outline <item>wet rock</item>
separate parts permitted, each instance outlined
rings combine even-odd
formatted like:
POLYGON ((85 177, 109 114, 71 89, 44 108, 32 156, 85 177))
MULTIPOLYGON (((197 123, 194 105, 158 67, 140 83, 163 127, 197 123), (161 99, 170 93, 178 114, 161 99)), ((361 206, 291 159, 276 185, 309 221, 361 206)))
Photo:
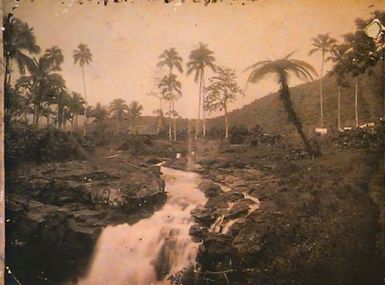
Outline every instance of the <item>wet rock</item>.
POLYGON ((240 192, 236 191, 232 191, 232 192, 225 193, 224 198, 225 201, 228 202, 235 202, 244 198, 244 194, 240 192))
POLYGON ((211 210, 206 208, 199 208, 199 207, 191 211, 192 216, 196 219, 197 222, 206 226, 209 226, 215 221, 216 217, 215 213, 211 210))
POLYGON ((211 197, 215 197, 221 194, 222 192, 222 191, 219 185, 215 183, 210 180, 204 180, 199 184, 198 188, 205 193, 206 197, 210 198, 211 197))
POLYGON ((196 225, 191 226, 190 230, 189 228, 189 233, 192 237, 192 239, 196 242, 200 242, 206 238, 208 234, 208 228, 206 227, 195 224, 196 225))
POLYGON ((243 204, 235 204, 229 211, 225 216, 225 219, 229 219, 227 220, 238 218, 247 214, 249 210, 249 208, 247 205, 243 204))

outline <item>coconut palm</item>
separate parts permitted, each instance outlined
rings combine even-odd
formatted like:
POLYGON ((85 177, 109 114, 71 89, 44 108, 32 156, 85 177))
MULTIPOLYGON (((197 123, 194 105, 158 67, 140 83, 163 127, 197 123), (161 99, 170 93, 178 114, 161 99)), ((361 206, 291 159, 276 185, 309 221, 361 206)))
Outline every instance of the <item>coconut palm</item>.
POLYGON ((137 121, 141 116, 141 114, 143 110, 143 106, 138 103, 140 102, 136 101, 132 101, 129 106, 129 114, 132 125, 132 127, 135 133, 137 133, 137 121))
POLYGON ((288 115, 288 118, 293 124, 302 139, 308 154, 314 157, 320 155, 319 149, 314 149, 303 130, 301 121, 294 109, 291 99, 289 86, 288 85, 289 75, 292 74, 303 80, 313 80, 313 74, 317 74, 313 67, 305 61, 290 58, 293 53, 290 53, 284 58, 276 60, 271 60, 269 59, 257 62, 246 69, 251 71, 247 82, 256 83, 269 74, 274 74, 277 76, 277 80, 280 86, 279 95, 280 99, 282 102, 288 115))
POLYGON ((225 67, 221 67, 217 66, 216 68, 215 75, 209 79, 210 83, 208 87, 205 89, 207 96, 206 95, 205 109, 209 111, 224 111, 225 127, 225 138, 228 139, 229 135, 228 110, 228 104, 235 101, 237 96, 245 94, 238 85, 236 81, 236 75, 234 70, 225 67))
POLYGON ((92 54, 90 50, 86 44, 82 43, 78 45, 78 48, 73 51, 73 53, 74 63, 77 64, 78 63, 81 68, 82 72, 82 76, 84 95, 86 103, 85 121, 84 128, 84 134, 86 134, 86 127, 88 118, 87 113, 87 94, 86 90, 85 69, 85 65, 89 65, 92 60, 92 54))
POLYGON ((61 49, 56 46, 52 46, 54 47, 48 48, 45 52, 45 57, 52 65, 52 70, 60 71, 61 69, 60 65, 62 64, 64 60, 64 56, 61 49))
POLYGON ((187 76, 194 72, 194 79, 195 83, 199 83, 199 93, 198 114, 196 123, 195 138, 197 138, 199 134, 200 120, 201 109, 202 110, 203 124, 203 136, 204 138, 206 133, 205 116, 205 111, 203 107, 205 100, 204 90, 205 82, 204 83, 205 78, 204 76, 206 67, 209 67, 213 72, 215 69, 215 58, 212 51, 208 49, 207 45, 201 43, 193 50, 192 50, 189 56, 189 60, 190 60, 187 64, 187 76))
POLYGON ((12 17, 12 14, 7 15, 9 16, 3 18, 3 24, 4 30, 3 35, 5 66, 5 86, 9 86, 11 79, 12 65, 12 61, 16 61, 20 74, 24 75, 25 71, 25 61, 29 58, 25 53, 33 54, 37 54, 41 51, 39 47, 36 43, 36 39, 32 28, 29 27, 28 24, 23 22, 16 18, 12 17))
POLYGON ((110 103, 109 110, 109 114, 112 114, 112 118, 115 118, 117 121, 117 134, 121 133, 120 132, 120 125, 123 120, 127 119, 128 114, 129 112, 129 108, 125 100, 118 98, 119 99, 115 99, 110 103))
POLYGON ((175 113, 176 115, 174 104, 175 101, 178 100, 182 93, 181 90, 181 84, 177 79, 176 75, 171 73, 169 74, 164 76, 160 82, 158 86, 160 88, 160 92, 162 95, 163 99, 167 101, 169 104, 169 112, 168 110, 167 115, 169 118, 169 138, 170 142, 172 139, 171 118, 173 122, 174 138, 175 141, 176 139, 176 126, 175 113))
POLYGON ((309 51, 309 55, 311 55, 317 52, 320 52, 322 57, 321 61, 320 74, 320 127, 323 128, 324 124, 323 100, 323 75, 325 60, 326 55, 331 52, 337 41, 333 38, 332 39, 328 33, 325 34, 320 34, 316 37, 312 39, 312 44, 313 48, 309 51))
POLYGON ((95 123, 104 123, 108 118, 108 112, 107 108, 103 106, 99 103, 97 103, 95 108, 91 108, 87 111, 90 116, 95 118, 95 123))
POLYGON ((344 44, 339 44, 341 45, 336 45, 331 51, 331 55, 325 60, 328 61, 332 61, 334 64, 333 69, 331 73, 332 75, 336 75, 337 85, 338 85, 337 104, 337 126, 339 131, 341 131, 342 130, 341 125, 341 89, 347 85, 344 81, 344 74, 343 65, 347 58, 346 57, 347 53, 350 48, 348 45, 344 44))
POLYGON ((85 101, 81 94, 76 92, 72 92, 72 99, 70 105, 70 109, 73 114, 74 118, 73 123, 76 128, 78 127, 78 121, 79 115, 80 115, 84 114, 85 110, 85 101))
MULTIPOLYGON (((162 96, 167 93, 167 99, 165 98, 169 103, 169 109, 168 113, 169 117, 169 138, 171 142, 171 119, 173 122, 173 140, 176 141, 176 120, 175 101, 181 96, 181 92, 177 93, 178 94, 173 93, 174 88, 172 79, 176 81, 176 75, 172 73, 175 66, 179 72, 183 74, 183 69, 182 65, 183 59, 179 55, 175 48, 171 48, 164 51, 159 57, 159 61, 157 65, 159 67, 167 67, 169 70, 169 74, 162 79, 163 83, 165 82, 169 83, 168 92, 161 92, 162 96)), ((181 87, 179 85, 179 90, 181 87)))
POLYGON ((30 103, 33 104, 35 110, 34 115, 34 124, 38 126, 40 114, 42 110, 42 104, 47 101, 51 101, 56 98, 57 94, 65 90, 66 86, 65 81, 60 73, 54 72, 61 66, 52 64, 52 58, 47 57, 45 53, 41 58, 26 59, 24 64, 28 69, 29 75, 20 77, 16 83, 16 88, 22 88, 28 91, 30 95, 30 103))

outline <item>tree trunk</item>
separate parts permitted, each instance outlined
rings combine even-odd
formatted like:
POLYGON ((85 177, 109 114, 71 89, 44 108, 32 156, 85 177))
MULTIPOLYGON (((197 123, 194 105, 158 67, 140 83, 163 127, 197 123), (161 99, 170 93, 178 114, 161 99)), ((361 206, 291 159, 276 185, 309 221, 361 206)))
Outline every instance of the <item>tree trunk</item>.
POLYGON ((169 141, 171 142, 172 140, 172 135, 171 120, 171 109, 172 111, 171 105, 171 101, 169 101, 169 109, 168 128, 169 141))
POLYGON ((199 91, 199 97, 198 112, 198 116, 196 121, 195 138, 196 140, 198 137, 200 126, 200 115, 202 106, 202 99, 201 101, 202 93, 201 95, 202 89, 202 72, 200 76, 199 91))
POLYGON ((338 90, 338 94, 337 111, 337 125, 338 131, 341 131, 342 130, 341 125, 341 115, 340 111, 341 113, 340 107, 341 109, 341 88, 339 85, 338 90))
POLYGON ((172 102, 173 122, 173 140, 176 141, 177 139, 176 121, 175 114, 175 104, 174 106, 175 102, 173 100, 172 102))
POLYGON ((225 138, 228 139, 229 135, 229 131, 228 120, 227 107, 225 103, 224 107, 225 119, 225 138))
POLYGON ((324 63, 325 53, 323 50, 322 55, 321 69, 320 74, 320 127, 323 128, 324 126, 324 121, 323 104, 323 75, 324 63))
POLYGON ((306 151, 307 151, 310 156, 315 157, 320 156, 320 151, 318 148, 316 149, 313 148, 309 140, 303 130, 301 121, 297 114, 293 108, 291 99, 290 94, 289 88, 287 84, 287 79, 285 75, 280 75, 280 80, 281 86, 280 93, 279 91, 281 101, 282 101, 286 111, 288 114, 288 118, 293 124, 301 138, 305 146, 306 151))
POLYGON ((204 81, 204 70, 202 70, 202 102, 203 102, 202 107, 203 123, 203 138, 207 137, 206 136, 206 126, 205 109, 205 102, 206 102, 204 81))
POLYGON ((358 79, 356 79, 355 86, 355 125, 357 129, 359 126, 358 108, 358 79))
POLYGON ((85 73, 84 66, 82 66, 82 75, 83 85, 85 100, 85 110, 84 115, 85 113, 84 127, 83 134, 85 137, 86 133, 86 130, 88 122, 87 109, 88 105, 87 98, 86 88, 85 73))

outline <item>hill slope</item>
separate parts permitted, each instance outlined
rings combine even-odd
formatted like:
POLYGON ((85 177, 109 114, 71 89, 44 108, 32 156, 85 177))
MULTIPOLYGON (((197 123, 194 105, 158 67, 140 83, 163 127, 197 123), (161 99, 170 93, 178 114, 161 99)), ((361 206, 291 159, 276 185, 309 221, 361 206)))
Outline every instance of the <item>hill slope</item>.
MULTIPOLYGON (((295 130, 288 121, 287 116, 280 101, 277 93, 272 93, 230 113, 229 118, 230 125, 243 125, 250 128, 258 124, 266 130, 270 132, 291 133, 295 130)), ((359 77, 358 93, 359 117, 360 124, 377 120, 381 113, 383 103, 381 93, 380 67, 373 75, 363 75, 359 77)), ((290 88, 294 107, 302 119, 305 131, 309 133, 313 131, 315 127, 319 127, 319 80, 303 84, 290 88)), ((330 129, 337 129, 337 85, 334 78, 324 78, 324 125, 330 129)), ((343 89, 341 93, 341 122, 342 126, 355 126, 354 103, 354 91, 355 79, 348 78, 349 87, 343 89)), ((223 116, 208 120, 208 127, 223 127, 223 116)))

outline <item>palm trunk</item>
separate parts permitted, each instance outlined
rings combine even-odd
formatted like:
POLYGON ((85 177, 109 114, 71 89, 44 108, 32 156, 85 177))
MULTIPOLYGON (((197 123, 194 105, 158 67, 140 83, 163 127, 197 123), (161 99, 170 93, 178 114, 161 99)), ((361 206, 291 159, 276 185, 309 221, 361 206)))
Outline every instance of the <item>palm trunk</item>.
POLYGON ((175 109, 175 104, 174 106, 175 102, 173 100, 172 102, 173 122, 173 140, 176 141, 177 139, 177 135, 176 124, 175 109))
POLYGON ((88 122, 87 111, 88 104, 87 99, 86 87, 85 74, 84 66, 82 66, 82 75, 83 85, 85 100, 85 113, 84 111, 85 116, 84 127, 83 134, 85 137, 86 133, 86 130, 88 122))
POLYGON ((196 121, 195 138, 196 140, 198 137, 200 126, 200 116, 202 105, 202 99, 201 101, 202 93, 201 95, 202 89, 202 74, 200 75, 199 92, 199 97, 198 112, 198 116, 196 121))
POLYGON ((315 157, 319 156, 321 154, 319 149, 314 149, 311 144, 309 140, 303 130, 301 121, 297 114, 293 108, 291 100, 289 86, 288 88, 286 75, 280 75, 280 84, 281 82, 280 97, 281 101, 282 101, 286 111, 288 114, 288 118, 293 124, 301 138, 305 146, 306 151, 307 151, 310 156, 315 157))
POLYGON ((206 126, 205 109, 205 102, 206 102, 204 81, 204 70, 202 70, 202 101, 203 101, 202 108, 203 124, 203 138, 207 137, 206 136, 206 126))
POLYGON ((172 111, 171 105, 171 101, 169 101, 169 109, 168 128, 169 141, 171 142, 172 140, 172 135, 171 120, 171 109, 172 111))
POLYGON ((225 103, 224 107, 225 119, 225 138, 228 139, 229 135, 229 131, 228 120, 227 107, 225 103))
POLYGON ((337 111, 337 123, 338 131, 341 131, 342 130, 341 125, 341 109, 340 111, 341 105, 341 88, 339 85, 338 90, 338 94, 337 111))
POLYGON ((357 129, 359 126, 358 108, 358 79, 356 79, 355 86, 355 125, 357 129))
POLYGON ((323 104, 323 77, 324 61, 325 53, 323 50, 322 55, 321 69, 320 74, 320 126, 322 129, 324 125, 324 121, 323 104))

